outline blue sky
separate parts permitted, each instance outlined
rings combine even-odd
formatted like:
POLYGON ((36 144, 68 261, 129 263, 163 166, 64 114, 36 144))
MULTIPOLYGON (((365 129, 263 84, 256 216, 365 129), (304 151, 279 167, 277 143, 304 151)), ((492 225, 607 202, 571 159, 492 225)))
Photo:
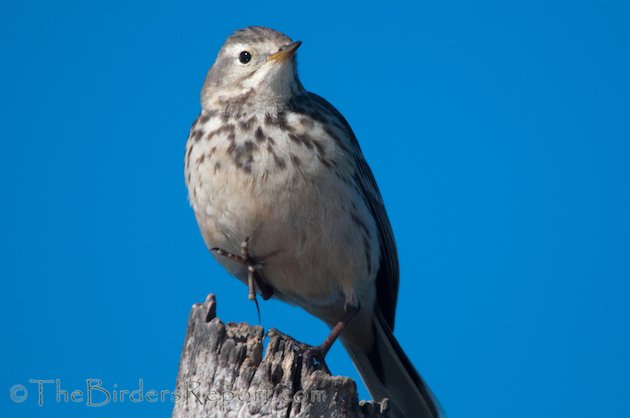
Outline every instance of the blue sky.
MULTIPOLYGON (((402 274, 396 335, 451 417, 630 417, 630 306, 630 7, 627 2, 589 1, 345 3, 249 2, 73 2, 4 2, 0 15, 1 83, 0 212, 0 274, 4 288, 0 314, 4 319, 0 411, 1 417, 169 416, 172 403, 111 404, 98 408, 55 402, 53 391, 47 392, 40 408, 30 379, 60 379, 63 390, 84 389, 86 378, 102 378, 104 386, 135 389, 142 378, 146 389, 173 389, 190 305, 216 292, 221 319, 257 323, 255 307, 246 300, 246 287, 226 275, 206 252, 187 201, 183 177, 183 150, 189 127, 199 111, 199 89, 221 43, 234 29, 253 24, 271 26, 305 42, 299 50, 299 67, 303 85, 334 103, 352 124, 383 193, 399 247, 402 274), (31 396, 19 405, 8 399, 11 386, 24 383, 31 396)), ((320 343, 328 330, 298 309, 274 301, 262 304, 262 322, 312 344, 320 343)), ((328 360, 334 373, 358 377, 340 346, 335 346, 328 360)))

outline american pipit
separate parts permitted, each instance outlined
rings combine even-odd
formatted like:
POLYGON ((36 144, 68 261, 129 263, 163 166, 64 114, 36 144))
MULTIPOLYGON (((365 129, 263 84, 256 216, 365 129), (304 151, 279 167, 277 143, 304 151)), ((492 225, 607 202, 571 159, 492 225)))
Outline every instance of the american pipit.
POLYGON ((185 177, 191 203, 205 243, 222 265, 235 276, 249 285, 251 299, 256 290, 265 297, 273 296, 301 307, 333 327, 332 335, 318 348, 323 356, 339 335, 374 398, 389 397, 393 404, 394 416, 437 417, 439 412, 433 397, 392 334, 398 290, 398 259, 393 235, 378 187, 351 128, 342 115, 324 99, 305 90, 298 78, 295 54, 301 44, 276 31, 260 27, 250 27, 236 32, 226 40, 206 78, 201 95, 202 112, 192 126, 185 153, 185 177))

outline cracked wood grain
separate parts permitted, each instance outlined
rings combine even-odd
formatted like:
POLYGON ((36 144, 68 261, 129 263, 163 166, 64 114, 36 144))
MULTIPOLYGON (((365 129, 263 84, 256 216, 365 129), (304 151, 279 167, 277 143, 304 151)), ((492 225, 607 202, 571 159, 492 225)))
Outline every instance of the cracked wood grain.
POLYGON ((223 323, 216 315, 216 303, 214 295, 210 294, 204 303, 192 305, 178 371, 173 418, 246 417, 304 417, 379 418, 388 417, 388 402, 359 401, 355 382, 347 377, 333 376, 324 372, 319 364, 308 356, 308 346, 272 328, 265 336, 263 328, 245 323, 223 323), (267 337, 267 347, 263 358, 263 341, 267 337))

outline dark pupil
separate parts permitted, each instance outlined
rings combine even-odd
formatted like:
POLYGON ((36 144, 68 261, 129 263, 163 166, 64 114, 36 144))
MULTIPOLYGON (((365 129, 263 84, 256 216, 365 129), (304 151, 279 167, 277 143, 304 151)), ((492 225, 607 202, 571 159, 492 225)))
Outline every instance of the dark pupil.
POLYGON ((251 61, 251 54, 247 51, 242 51, 239 56, 239 60, 241 63, 246 64, 251 61))

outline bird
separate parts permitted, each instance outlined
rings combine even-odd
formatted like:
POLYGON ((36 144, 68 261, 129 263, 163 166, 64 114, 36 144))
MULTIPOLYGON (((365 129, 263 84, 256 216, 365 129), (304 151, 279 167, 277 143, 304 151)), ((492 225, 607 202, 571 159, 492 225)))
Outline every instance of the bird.
POLYGON ((251 26, 236 31, 227 38, 206 76, 200 95, 201 111, 190 130, 184 154, 184 173, 189 199, 204 242, 215 258, 227 271, 248 286, 250 299, 274 297, 303 309, 328 324, 333 330, 317 350, 323 358, 338 337, 341 341, 374 399, 389 398, 393 417, 438 418, 442 409, 393 334, 399 281, 397 248, 381 194, 352 129, 342 114, 325 99, 306 90, 298 77, 296 52, 302 43, 267 27, 251 26))

